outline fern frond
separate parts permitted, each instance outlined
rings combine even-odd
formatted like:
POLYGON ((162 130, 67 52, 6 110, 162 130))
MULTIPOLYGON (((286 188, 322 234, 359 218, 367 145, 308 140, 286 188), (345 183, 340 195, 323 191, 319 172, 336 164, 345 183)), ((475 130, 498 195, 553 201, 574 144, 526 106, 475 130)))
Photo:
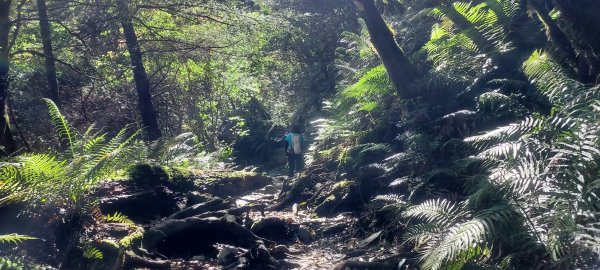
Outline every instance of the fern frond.
POLYGON ((479 157, 486 157, 495 159, 499 159, 516 158, 523 146, 523 142, 505 142, 507 143, 502 143, 489 148, 485 150, 478 154, 479 157))
POLYGON ((128 216, 121 214, 123 213, 117 212, 116 213, 107 215, 103 217, 106 222, 117 223, 119 223, 131 225, 135 224, 133 221, 128 218, 128 216))
POLYGON ((89 245, 84 248, 83 256, 88 259, 97 260, 102 260, 104 257, 103 253, 98 249, 97 248, 90 245, 89 245))
POLYGON ((413 243, 417 251, 422 247, 426 245, 430 241, 438 237, 442 229, 434 224, 426 223, 422 223, 409 226, 403 236, 404 243, 413 243))
POLYGON ((583 84, 573 79, 572 72, 565 70, 563 66, 553 61, 549 54, 538 50, 533 52, 529 59, 524 63, 523 68, 525 74, 532 78, 533 82, 541 92, 545 94, 556 106, 574 106, 577 104, 588 104, 588 102, 598 98, 598 93, 588 91, 589 89, 583 84))
POLYGON ((405 203, 405 202, 402 197, 402 196, 395 194, 387 194, 385 195, 377 195, 374 199, 373 197, 373 201, 381 201, 391 203, 395 203, 393 204, 400 203, 405 203))
POLYGON ((479 212, 474 218, 466 222, 458 224, 449 229, 448 234, 440 241, 438 245, 429 250, 422 259, 423 261, 422 267, 425 269, 430 269, 434 270, 441 269, 444 264, 456 260, 462 253, 467 251, 472 248, 485 245, 488 240, 492 239, 510 225, 513 220, 514 213, 510 207, 502 206, 498 206, 479 212))
POLYGON ((16 159, 17 163, 3 163, 0 167, 0 176, 3 180, 0 184, 0 190, 12 195, 4 199, 24 198, 28 199, 32 199, 36 198, 46 200, 51 195, 62 189, 64 181, 68 179, 68 175, 65 162, 59 160, 53 156, 45 154, 30 154, 20 156, 16 159))
POLYGON ((517 138, 531 132, 537 128, 541 128, 544 122, 543 118, 528 117, 519 123, 500 127, 493 130, 480 135, 472 136, 464 139, 465 142, 472 143, 481 149, 486 147, 491 144, 501 143, 511 139, 517 138))
POLYGON ((102 134, 100 135, 91 137, 86 141, 85 141, 83 146, 84 154, 93 154, 99 152, 104 146, 105 148, 104 142, 106 139, 106 134, 102 134))
POLYGON ((105 144, 93 153, 91 153, 92 159, 86 162, 85 167, 85 186, 90 186, 95 184, 97 180, 102 178, 114 171, 132 165, 123 163, 117 164, 122 158, 127 156, 128 152, 133 149, 128 147, 133 143, 139 134, 139 130, 135 132, 131 135, 127 137, 128 128, 122 128, 116 136, 111 139, 105 144), (119 165, 116 167, 111 167, 111 165, 119 165))
POLYGON ((34 237, 24 235, 14 234, 8 234, 6 235, 0 235, 0 243, 7 243, 18 244, 28 240, 34 240, 39 239, 34 237))
POLYGON ((464 209, 464 206, 447 200, 438 198, 437 200, 429 200, 421 204, 409 208, 402 214, 406 217, 411 218, 421 218, 429 223, 436 224, 439 226, 444 226, 452 223, 456 220, 462 218, 467 214, 464 209))
POLYGON ((70 150, 73 157, 75 156, 74 145, 73 140, 74 134, 65 117, 63 116, 58 107, 52 100, 45 98, 43 99, 47 106, 50 114, 51 122, 56 130, 57 133, 60 139, 68 142, 68 146, 70 150))

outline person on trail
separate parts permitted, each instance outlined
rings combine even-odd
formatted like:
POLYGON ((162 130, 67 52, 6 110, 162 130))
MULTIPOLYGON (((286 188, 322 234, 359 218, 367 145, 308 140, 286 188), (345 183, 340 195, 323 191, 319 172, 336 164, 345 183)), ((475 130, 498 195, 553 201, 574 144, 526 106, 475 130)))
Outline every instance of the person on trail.
POLYGON ((294 174, 302 169, 304 161, 303 152, 305 148, 305 143, 304 136, 300 135, 301 131, 299 126, 295 125, 291 128, 291 132, 286 135, 284 139, 285 143, 286 154, 288 159, 288 175, 290 178, 294 176, 294 174))

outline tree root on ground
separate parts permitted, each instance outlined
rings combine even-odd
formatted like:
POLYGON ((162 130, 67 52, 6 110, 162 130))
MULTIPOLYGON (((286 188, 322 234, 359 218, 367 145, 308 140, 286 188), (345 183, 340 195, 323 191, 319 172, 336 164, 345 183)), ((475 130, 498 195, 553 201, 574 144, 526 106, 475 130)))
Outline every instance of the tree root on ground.
POLYGON ((214 252, 213 244, 219 243, 232 245, 250 249, 255 247, 261 243, 263 239, 257 236, 246 228, 234 222, 216 218, 203 218, 192 217, 184 219, 173 219, 165 221, 149 229, 144 235, 142 243, 144 248, 152 252, 158 252, 169 257, 190 257, 194 255, 205 254, 214 252))
POLYGON ((162 260, 154 260, 142 257, 137 255, 130 251, 125 251, 125 257, 123 263, 123 269, 136 269, 140 268, 159 269, 170 269, 171 263, 170 261, 162 260))
POLYGON ((309 176, 301 176, 295 180, 290 189, 285 193, 285 197, 279 202, 275 204, 268 207, 267 210, 274 211, 279 211, 291 205, 295 202, 297 202, 303 198, 302 193, 306 190, 304 189, 309 189, 313 186, 315 181, 309 176))
POLYGON ((222 210, 227 208, 231 206, 230 203, 219 198, 215 198, 215 199, 205 202, 194 205, 184 209, 170 216, 169 219, 182 219, 190 217, 208 212, 222 210))

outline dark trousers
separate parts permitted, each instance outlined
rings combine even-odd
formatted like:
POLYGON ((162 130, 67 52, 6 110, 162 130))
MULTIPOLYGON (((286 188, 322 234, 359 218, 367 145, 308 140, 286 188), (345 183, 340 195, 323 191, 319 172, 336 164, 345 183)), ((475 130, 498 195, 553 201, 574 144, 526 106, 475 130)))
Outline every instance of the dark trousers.
POLYGON ((294 174, 302 169, 304 164, 303 155, 301 154, 288 154, 288 166, 289 172, 288 170, 288 175, 290 178, 294 176, 294 174))

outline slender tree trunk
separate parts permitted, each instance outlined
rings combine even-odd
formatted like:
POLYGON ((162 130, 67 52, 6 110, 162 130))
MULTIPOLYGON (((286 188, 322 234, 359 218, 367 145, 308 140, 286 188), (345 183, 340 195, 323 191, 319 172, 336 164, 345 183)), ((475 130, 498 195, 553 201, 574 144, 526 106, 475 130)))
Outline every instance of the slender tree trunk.
POLYGON ((46 0, 37 0, 37 6, 39 19, 40 33, 43 47, 43 51, 45 59, 45 68, 46 76, 48 83, 48 90, 47 97, 54 101, 58 106, 60 103, 59 98, 58 83, 55 64, 55 60, 53 52, 51 36, 52 31, 47 13, 46 0))
POLYGON ((529 5, 535 12, 540 20, 543 24, 546 30, 546 34, 549 41, 551 43, 566 56, 572 66, 576 66, 578 62, 576 52, 574 48, 565 33, 560 29, 558 25, 551 17, 544 3, 544 0, 530 0, 529 5))
POLYGON ((150 90, 150 82, 143 63, 143 56, 135 31, 130 12, 124 0, 116 0, 119 17, 130 56, 131 63, 133 67, 133 72, 138 98, 138 105, 141 113, 142 123, 146 132, 146 141, 154 141, 161 137, 161 132, 157 120, 156 112, 153 105, 150 90))
POLYGON ((579 72, 580 78, 585 82, 600 84, 600 30, 597 25, 600 25, 600 3, 596 0, 551 0, 554 5, 561 13, 560 19, 566 23, 560 25, 570 38, 579 56, 580 62, 580 68, 579 72))
POLYGON ((11 23, 9 16, 10 12, 11 0, 0 0, 0 145, 3 149, 0 150, 2 154, 7 155, 12 153, 16 150, 16 146, 10 127, 10 122, 8 112, 8 102, 9 76, 9 36, 11 23))
POLYGON ((418 93, 413 93, 409 87, 412 82, 421 75, 414 65, 410 62, 396 42, 392 33, 376 6, 373 0, 355 0, 359 15, 365 22, 369 33, 371 41, 386 69, 388 74, 398 93, 403 98, 409 98, 413 97, 418 93))

